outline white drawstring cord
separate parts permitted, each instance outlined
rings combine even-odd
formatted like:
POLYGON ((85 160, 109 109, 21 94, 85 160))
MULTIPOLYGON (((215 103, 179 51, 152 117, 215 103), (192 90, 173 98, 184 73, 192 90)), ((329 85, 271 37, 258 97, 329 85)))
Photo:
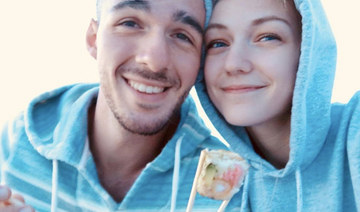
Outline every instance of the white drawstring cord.
POLYGON ((58 179, 58 162, 57 160, 53 160, 53 164, 52 181, 52 188, 51 205, 51 212, 55 212, 57 207, 57 201, 58 179))
POLYGON ((182 135, 177 141, 175 149, 175 154, 174 167, 172 183, 172 190, 171 201, 171 205, 170 212, 174 212, 176 207, 176 202, 178 190, 179 177, 180 167, 180 150, 183 137, 182 135))
POLYGON ((296 171, 295 173, 296 177, 297 196, 297 212, 301 212, 303 207, 303 202, 302 185, 302 179, 300 166, 296 171))
POLYGON ((248 171, 248 173, 244 180, 244 184, 242 185, 243 187, 243 192, 241 201, 241 205, 240 212, 247 211, 248 205, 249 199, 248 201, 249 195, 249 184, 250 172, 252 168, 251 166, 248 171))

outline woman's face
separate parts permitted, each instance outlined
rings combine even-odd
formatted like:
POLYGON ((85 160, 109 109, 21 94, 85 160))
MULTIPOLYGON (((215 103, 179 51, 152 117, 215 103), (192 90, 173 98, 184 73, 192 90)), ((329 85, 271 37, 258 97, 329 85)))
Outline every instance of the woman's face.
POLYGON ((207 53, 205 67, 205 80, 209 96, 217 108, 229 123, 238 126, 254 126, 267 123, 275 123, 279 120, 288 119, 290 115, 292 96, 300 54, 301 34, 301 19, 292 1, 285 4, 280 0, 220 0, 214 8, 213 15, 205 35, 207 53))

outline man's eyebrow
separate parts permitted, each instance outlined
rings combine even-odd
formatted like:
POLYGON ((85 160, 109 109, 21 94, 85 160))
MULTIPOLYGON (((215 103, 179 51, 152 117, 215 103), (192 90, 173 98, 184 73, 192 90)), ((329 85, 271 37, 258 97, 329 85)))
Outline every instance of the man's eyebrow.
POLYGON ((252 23, 254 25, 259 25, 269 21, 278 21, 282 22, 290 27, 291 27, 291 24, 286 20, 277 16, 268 16, 260 18, 254 20, 252 23))
POLYGON ((187 15, 187 13, 185 11, 181 10, 179 11, 177 11, 173 16, 174 20, 176 21, 180 21, 182 23, 189 25, 197 31, 202 35, 203 35, 204 30, 200 23, 193 16, 187 15))
POLYGON ((126 1, 122 1, 115 5, 111 8, 111 11, 115 11, 124 8, 129 7, 135 9, 144 10, 146 11, 150 11, 150 5, 148 1, 146 0, 124 0, 126 1))

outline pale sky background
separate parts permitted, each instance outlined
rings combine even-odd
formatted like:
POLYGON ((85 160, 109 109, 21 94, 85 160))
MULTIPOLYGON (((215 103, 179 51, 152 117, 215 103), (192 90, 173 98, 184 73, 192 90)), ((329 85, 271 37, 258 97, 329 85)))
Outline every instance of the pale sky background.
MULTIPOLYGON (((39 94, 66 84, 81 82, 94 82, 98 80, 95 61, 88 55, 85 44, 85 35, 88 24, 94 12, 93 0, 63 0, 59 1, 49 0, 1 0, 0 15, 1 25, 0 32, 0 96, 1 100, 0 113, 0 124, 24 109, 26 104, 34 97, 39 94)), ((322 0, 338 43, 338 65, 333 96, 333 101, 347 102, 356 90, 360 90, 360 68, 359 64, 360 58, 360 11, 360 0, 322 0)))

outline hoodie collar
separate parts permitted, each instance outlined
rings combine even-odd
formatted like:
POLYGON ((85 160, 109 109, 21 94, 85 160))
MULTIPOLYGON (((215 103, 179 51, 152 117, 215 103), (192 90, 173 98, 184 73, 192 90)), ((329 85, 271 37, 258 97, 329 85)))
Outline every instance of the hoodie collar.
POLYGON ((186 157, 188 155, 194 152, 207 136, 210 136, 210 131, 206 128, 201 119, 198 115, 196 107, 194 102, 192 98, 188 97, 183 104, 181 108, 181 119, 175 133, 165 146, 159 155, 155 158, 156 159, 147 166, 149 166, 160 171, 164 172, 172 168, 173 168, 176 145, 179 140, 182 140, 181 145, 181 153, 180 158, 186 157))
MULTIPOLYGON (((88 154, 84 150, 87 139, 88 109, 97 98, 98 90, 98 84, 80 84, 78 85, 66 86, 44 94, 33 100, 26 111, 25 116, 26 130, 30 141, 36 150, 41 154, 48 159, 53 160, 53 159, 63 161, 77 167, 82 160, 83 154, 88 154)), ((157 158, 148 165, 161 171, 166 171, 173 167, 176 143, 182 136, 181 154, 181 158, 195 151, 202 141, 203 142, 206 136, 210 136, 210 133, 203 123, 197 112, 195 104, 192 98, 188 97, 183 104, 181 108, 181 120, 174 135, 165 146, 157 158)))

